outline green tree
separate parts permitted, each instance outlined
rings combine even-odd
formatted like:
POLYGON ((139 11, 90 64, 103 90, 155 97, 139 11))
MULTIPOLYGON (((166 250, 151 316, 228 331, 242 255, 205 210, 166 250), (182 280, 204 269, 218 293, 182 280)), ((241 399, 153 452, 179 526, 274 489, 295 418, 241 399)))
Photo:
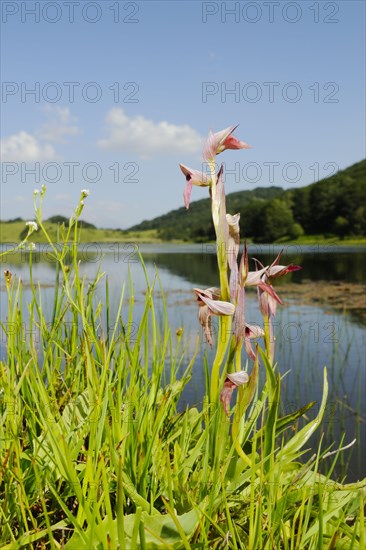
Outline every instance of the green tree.
POLYGON ((349 221, 345 218, 342 216, 338 216, 335 220, 333 228, 336 235, 343 239, 348 232, 349 226, 349 221))
POLYGON ((245 205, 240 208, 240 223, 241 233, 247 237, 252 237, 255 241, 258 236, 261 237, 263 212, 265 205, 268 203, 262 199, 255 198, 245 205))
POLYGON ((304 235, 304 233, 305 233, 303 228, 300 224, 295 222, 292 227, 291 229, 291 233, 289 235, 291 238, 296 239, 304 235))
POLYGON ((262 211, 261 228, 261 233, 257 237, 259 242, 270 242, 275 241, 282 237, 291 236, 295 228, 295 223, 291 208, 286 202, 280 199, 275 199, 266 203, 262 211))
POLYGON ((353 227, 355 235, 366 235, 366 207, 364 206, 360 206, 355 210, 354 215, 354 227, 353 227))

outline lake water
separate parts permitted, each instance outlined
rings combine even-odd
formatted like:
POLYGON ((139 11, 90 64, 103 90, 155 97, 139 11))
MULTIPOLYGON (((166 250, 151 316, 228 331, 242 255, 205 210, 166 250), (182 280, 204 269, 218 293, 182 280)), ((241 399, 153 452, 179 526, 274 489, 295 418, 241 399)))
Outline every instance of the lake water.
MULTIPOLYGON (((318 403, 308 414, 309 419, 316 415, 322 392, 323 366, 328 367, 329 395, 324 422, 311 443, 312 449, 308 456, 315 452, 320 438, 324 434, 323 449, 334 441, 339 446, 345 432, 344 446, 357 437, 357 443, 345 453, 337 471, 339 477, 347 473, 347 481, 353 481, 366 476, 363 458, 366 454, 366 435, 365 365, 366 349, 365 326, 358 309, 352 311, 352 291, 341 310, 332 308, 331 296, 324 304, 324 285, 331 285, 331 293, 337 294, 342 287, 336 284, 347 283, 351 288, 365 282, 364 250, 326 245, 310 246, 286 246, 281 264, 296 263, 304 268, 286 276, 274 286, 286 304, 278 308, 275 330, 276 338, 276 359, 281 373, 288 373, 282 384, 282 413, 290 413, 312 400, 318 403)), ((187 365, 194 351, 197 335, 201 336, 199 352, 191 380, 184 393, 181 405, 200 405, 204 388, 203 358, 207 353, 209 363, 214 356, 204 340, 197 316, 198 310, 192 287, 206 288, 218 285, 215 245, 162 245, 140 245, 139 249, 142 253, 151 281, 158 270, 167 302, 169 319, 173 331, 180 327, 184 327, 184 342, 187 350, 183 367, 187 365)), ((136 300, 135 319, 137 324, 144 303, 145 281, 136 243, 94 244, 80 246, 81 272, 91 280, 101 264, 108 277, 112 307, 117 305, 123 283, 127 286, 128 270, 132 275, 136 300)), ((55 275, 55 264, 51 259, 47 245, 40 245, 34 256, 33 278, 42 284, 43 306, 51 308, 55 275)), ((24 299, 27 300, 29 277, 27 254, 7 256, 3 267, 22 278, 25 288, 24 299)), ((257 257, 265 264, 270 263, 282 247, 274 245, 258 245, 249 247, 249 257, 257 257)), ((254 324, 261 324, 255 291, 249 288, 246 301, 246 320, 254 324)), ((1 319, 6 320, 5 286, 1 286, 1 319)), ((162 305, 157 291, 157 309, 162 312, 162 305)), ((102 283, 100 296, 104 295, 102 283)))

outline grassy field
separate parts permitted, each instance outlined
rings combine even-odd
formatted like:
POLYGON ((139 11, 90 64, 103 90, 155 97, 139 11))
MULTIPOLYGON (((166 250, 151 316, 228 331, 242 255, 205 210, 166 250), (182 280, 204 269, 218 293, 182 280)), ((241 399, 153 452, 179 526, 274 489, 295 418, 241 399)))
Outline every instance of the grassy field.
POLYGON ((366 246, 366 237, 347 237, 343 239, 340 239, 335 236, 313 235, 304 235, 296 239, 289 240, 281 239, 276 242, 283 244, 302 244, 306 245, 321 244, 334 244, 338 246, 366 246))
MULTIPOLYGON (((80 242, 133 242, 156 243, 162 241, 157 236, 157 230, 151 230, 131 232, 127 232, 119 230, 92 228, 80 228, 79 233, 80 242)), ((17 243, 21 240, 20 236, 25 226, 25 221, 13 222, 8 222, 0 221, 0 242, 5 243, 17 243)), ((49 235, 53 242, 57 242, 59 229, 57 224, 45 221, 44 225, 49 235)), ((32 242, 46 242, 46 238, 40 230, 32 234, 32 242)))
MULTIPOLYGON (((92 242, 125 242, 148 243, 160 243, 164 241, 158 236, 158 230, 127 231, 110 229, 95 228, 80 228, 79 233, 79 238, 81 243, 92 242)), ((307 245, 320 244, 325 245, 330 244, 340 246, 366 246, 366 238, 346 238, 342 240, 335 237, 324 236, 320 235, 307 235, 294 240, 279 240, 278 243, 286 245, 291 244, 300 244, 307 245)), ((25 226, 25 221, 12 222, 0 221, 0 243, 17 243, 21 240, 20 236, 25 226)), ((45 221, 44 225, 53 242, 56 242, 58 238, 59 228, 57 224, 45 221)), ((32 234, 31 242, 40 243, 46 242, 46 238, 40 230, 32 234)), ((176 239, 169 241, 173 244, 179 244, 184 242, 176 239)), ((252 239, 248 239, 249 244, 252 239)))

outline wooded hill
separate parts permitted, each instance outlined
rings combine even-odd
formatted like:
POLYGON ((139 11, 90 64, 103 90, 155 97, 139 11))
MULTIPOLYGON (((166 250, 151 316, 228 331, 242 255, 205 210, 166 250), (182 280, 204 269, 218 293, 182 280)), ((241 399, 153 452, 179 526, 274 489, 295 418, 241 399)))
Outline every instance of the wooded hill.
MULTIPOLYGON (((295 239, 304 235, 318 235, 329 236, 334 235, 340 238, 366 236, 366 159, 365 159, 332 176, 302 188, 284 190, 280 187, 259 188, 227 194, 227 211, 232 214, 240 212, 241 234, 257 242, 271 242, 281 239, 295 239)), ((130 231, 157 230, 159 237, 163 240, 179 239, 197 242, 205 242, 214 240, 215 236, 211 217, 210 198, 192 202, 188 211, 183 207, 148 221, 143 222, 130 228, 130 231)))

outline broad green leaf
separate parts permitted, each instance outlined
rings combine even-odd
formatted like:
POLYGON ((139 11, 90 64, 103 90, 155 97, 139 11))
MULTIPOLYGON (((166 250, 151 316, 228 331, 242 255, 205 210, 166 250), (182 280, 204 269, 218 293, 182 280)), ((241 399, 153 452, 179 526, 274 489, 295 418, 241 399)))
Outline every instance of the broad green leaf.
MULTIPOLYGON (((304 406, 293 413, 279 418, 277 418, 276 427, 276 436, 280 435, 287 427, 301 417, 310 409, 317 403, 313 401, 304 406)), ((265 425, 257 431, 255 435, 256 438, 261 438, 265 429, 265 425)))
POLYGON ((328 388, 326 368, 324 368, 324 380, 322 400, 318 414, 314 420, 310 422, 293 436, 278 453, 277 458, 287 462, 293 460, 293 456, 302 448, 319 426, 322 420, 325 410, 328 393, 328 388))
MULTIPOLYGON (((184 548, 181 536, 174 521, 169 515, 159 516, 152 516, 143 511, 140 520, 142 522, 145 535, 146 544, 143 546, 147 550, 166 550, 170 548, 175 549, 184 548)), ((98 550, 101 544, 106 544, 106 530, 103 528, 107 523, 105 518, 102 523, 98 528, 94 530, 94 539, 86 547, 81 538, 78 534, 74 534, 70 540, 65 546, 65 550, 98 550)), ((176 517, 187 539, 191 538, 199 522, 199 516, 197 510, 191 510, 190 512, 176 517)), ((136 517, 136 514, 131 514, 124 517, 124 523, 126 548, 122 550, 138 550, 142 547, 139 541, 137 546, 130 546, 132 540, 136 517)), ((108 533, 110 540, 110 550, 117 549, 118 543, 117 520, 113 520, 113 531, 108 533)), ((90 531, 89 527, 85 532, 86 537, 90 531)))

